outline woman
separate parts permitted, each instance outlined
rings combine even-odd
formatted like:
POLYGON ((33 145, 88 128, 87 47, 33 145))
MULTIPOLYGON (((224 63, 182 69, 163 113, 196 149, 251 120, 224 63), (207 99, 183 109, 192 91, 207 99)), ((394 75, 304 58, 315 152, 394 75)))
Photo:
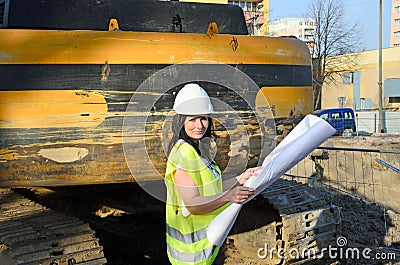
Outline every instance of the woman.
POLYGON ((209 223, 231 202, 242 203, 255 193, 255 190, 242 186, 250 176, 255 175, 259 167, 249 169, 237 177, 223 183, 221 177, 221 171, 213 159, 211 153, 210 144, 212 121, 207 115, 213 113, 213 107, 206 91, 197 84, 187 84, 180 90, 175 99, 174 108, 177 114, 174 118, 172 126, 173 130, 173 137, 168 148, 168 159, 165 178, 167 189, 166 219, 167 227, 166 235, 167 243, 167 253, 171 264, 212 264, 218 253, 219 247, 213 245, 208 241, 206 233, 209 223))

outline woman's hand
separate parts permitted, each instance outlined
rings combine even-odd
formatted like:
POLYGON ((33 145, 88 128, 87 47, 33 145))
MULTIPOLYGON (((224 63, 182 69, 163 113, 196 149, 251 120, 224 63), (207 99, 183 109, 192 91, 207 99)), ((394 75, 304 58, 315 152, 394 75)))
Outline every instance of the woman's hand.
POLYGON ((237 186, 233 188, 226 193, 226 197, 228 200, 228 201, 236 203, 241 203, 245 202, 248 198, 255 194, 255 189, 250 188, 242 186, 237 186))
POLYGON ((237 180, 240 185, 242 185, 252 176, 258 176, 259 174, 257 173, 255 173, 264 167, 260 166, 258 167, 248 168, 247 170, 240 175, 236 177, 237 180))
POLYGON ((188 174, 185 170, 181 169, 177 169, 174 176, 174 179, 180 194, 188 211, 193 214, 206 214, 211 212, 219 208, 229 202, 239 203, 243 203, 250 197, 255 194, 255 190, 251 188, 242 186, 236 186, 228 190, 218 194, 209 196, 200 196, 198 188, 196 184, 192 178, 188 174))

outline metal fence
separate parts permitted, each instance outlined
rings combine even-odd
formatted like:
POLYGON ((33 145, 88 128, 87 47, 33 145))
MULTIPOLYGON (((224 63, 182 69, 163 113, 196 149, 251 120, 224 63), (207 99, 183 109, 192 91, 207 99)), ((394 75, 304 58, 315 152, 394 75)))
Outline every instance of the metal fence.
MULTIPOLYGON (((378 113, 377 111, 364 111, 362 112, 356 112, 357 116, 356 123, 357 132, 361 135, 365 134, 369 134, 379 132, 378 128, 379 124, 378 113)), ((400 133, 400 112, 383 112, 383 122, 384 122, 383 126, 386 133, 400 133)))
POLYGON ((343 258, 344 264, 400 264, 400 165, 400 150, 385 150, 354 148, 328 147, 320 147, 285 174, 285 178, 293 179, 324 190, 325 197, 335 209, 339 209, 340 223, 339 239, 349 240, 348 247, 358 247, 362 249, 373 249, 376 253, 392 257, 384 261, 380 260, 353 260, 349 263, 343 258))
POLYGON ((332 191, 343 192, 351 195, 386 207, 394 210, 400 212, 400 151, 398 150, 384 150, 355 148, 333 147, 318 147, 311 155, 300 162, 285 174, 287 176, 306 182, 313 186, 323 186, 332 191))

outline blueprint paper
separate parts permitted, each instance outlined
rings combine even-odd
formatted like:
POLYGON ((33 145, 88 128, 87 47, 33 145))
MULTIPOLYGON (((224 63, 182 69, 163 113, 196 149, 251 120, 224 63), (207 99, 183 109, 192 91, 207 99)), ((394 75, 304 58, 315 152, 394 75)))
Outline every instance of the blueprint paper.
MULTIPOLYGON (((248 199, 245 203, 252 199, 272 184, 291 168, 304 158, 327 139, 337 131, 324 120, 314 115, 307 115, 280 143, 264 160, 262 165, 263 167, 258 173, 258 177, 252 177, 243 185, 256 189, 255 195, 248 199)), ((207 236, 209 241, 215 245, 222 246, 232 227, 236 219, 243 204, 232 203, 228 207, 213 219, 207 230, 207 236)))

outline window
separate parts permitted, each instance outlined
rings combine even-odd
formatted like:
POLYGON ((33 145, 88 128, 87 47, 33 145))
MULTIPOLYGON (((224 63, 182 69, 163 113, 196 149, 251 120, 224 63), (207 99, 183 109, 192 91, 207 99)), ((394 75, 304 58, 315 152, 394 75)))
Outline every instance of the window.
POLYGON ((300 20, 299 25, 302 26, 302 22, 300 20))
POLYGON ((246 8, 247 10, 245 11, 253 11, 252 8, 252 3, 250 2, 246 2, 246 8))
POLYGON ((353 119, 354 118, 352 112, 347 111, 343 113, 344 115, 344 119, 353 119))
POLYGON ((371 110, 372 108, 372 98, 360 98, 360 110, 371 110))
POLYGON ((389 97, 389 103, 400 103, 400 97, 389 97))
POLYGON ((400 38, 400 31, 396 31, 395 33, 394 31, 394 38, 400 38))
POLYGON ((346 97, 338 97, 338 102, 339 108, 344 108, 346 101, 346 97))
POLYGON ((396 6, 394 10, 395 10, 395 13, 400 13, 400 6, 396 6))
POLYGON ((343 75, 343 84, 347 85, 349 84, 353 84, 354 79, 353 78, 353 74, 355 73, 351 72, 344 72, 343 75))
POLYGON ((331 116, 333 122, 340 122, 342 120, 342 116, 340 112, 333 112, 332 111, 331 116))
POLYGON ((394 22, 395 25, 400 25, 400 19, 395 19, 394 22))
POLYGON ((320 118, 325 119, 323 120, 328 121, 328 113, 320 115, 320 118))
POLYGON ((304 33, 307 35, 314 35, 314 30, 312 29, 305 29, 304 33))

